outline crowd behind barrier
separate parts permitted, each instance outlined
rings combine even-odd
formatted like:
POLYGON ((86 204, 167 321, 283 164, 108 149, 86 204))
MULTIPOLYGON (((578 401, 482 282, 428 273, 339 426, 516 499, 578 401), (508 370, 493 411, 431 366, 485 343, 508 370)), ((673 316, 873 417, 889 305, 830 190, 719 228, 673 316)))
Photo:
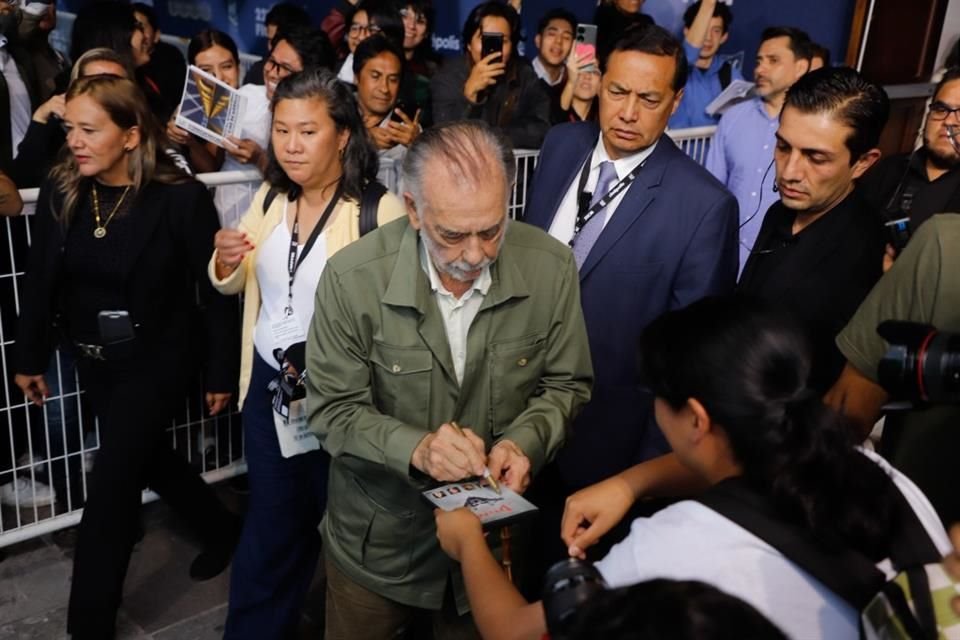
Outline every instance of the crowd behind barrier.
MULTIPOLYGON (((0 351, 7 394, 0 409, 0 437, 7 438, 15 459, 12 469, 0 469, 0 473, 9 478, 14 476, 51 485, 56 475, 66 484, 66 495, 58 494, 53 506, 36 506, 26 495, 20 496, 14 481, 12 495, 6 496, 0 509, 0 548, 77 524, 82 514, 82 501, 71 496, 86 496, 86 473, 95 462, 94 454, 99 445, 98 427, 82 400, 83 390, 79 387, 71 360, 57 352, 48 376, 56 383, 42 410, 29 405, 10 377, 8 360, 13 342, 14 324, 8 320, 0 324, 0 351), (79 466, 85 470, 81 473, 66 471, 79 466), (82 443, 77 447, 56 443, 82 443), (71 482, 81 482, 81 487, 71 487, 71 482)), ((246 473, 239 413, 211 417, 205 415, 203 398, 199 384, 183 402, 181 411, 168 431, 172 444, 200 471, 207 482, 216 482, 246 473)), ((8 257, 0 278, 14 298, 19 312, 18 284, 24 273, 25 256, 17 247, 30 245, 29 228, 23 217, 4 219, 8 257)), ((516 150, 517 180, 509 206, 509 215, 515 219, 522 213, 539 152, 535 150, 516 150)), ((667 132, 682 150, 702 165, 715 127, 703 127, 667 132)), ((255 170, 200 174, 199 179, 211 188, 226 185, 246 186, 253 194, 263 181, 255 170)), ((382 160, 380 177, 387 187, 396 191, 401 169, 396 162, 382 160)), ((39 189, 23 189, 24 215, 32 215, 39 189)), ((144 491, 144 502, 156 499, 155 493, 144 491)), ((224 225, 235 226, 237 221, 223 220, 224 225)))

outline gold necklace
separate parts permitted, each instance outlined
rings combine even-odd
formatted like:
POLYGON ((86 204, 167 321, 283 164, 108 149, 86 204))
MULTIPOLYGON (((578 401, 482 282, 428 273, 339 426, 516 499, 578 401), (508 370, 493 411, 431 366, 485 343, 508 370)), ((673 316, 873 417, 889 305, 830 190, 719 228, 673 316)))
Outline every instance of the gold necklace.
POLYGON ((92 192, 93 196, 93 205, 95 221, 95 228, 93 234, 96 239, 103 239, 106 235, 106 228, 117 212, 122 204, 129 190, 130 185, 126 186, 117 203, 105 221, 101 224, 100 208, 99 203, 99 199, 96 185, 94 183, 92 192))

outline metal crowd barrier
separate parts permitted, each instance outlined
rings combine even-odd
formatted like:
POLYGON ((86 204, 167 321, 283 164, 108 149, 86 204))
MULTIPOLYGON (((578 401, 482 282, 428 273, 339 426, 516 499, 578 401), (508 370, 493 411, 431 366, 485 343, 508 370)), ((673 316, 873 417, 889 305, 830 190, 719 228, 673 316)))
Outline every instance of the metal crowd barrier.
MULTIPOLYGON (((95 460, 100 438, 96 422, 86 404, 71 356, 57 352, 52 359, 46 379, 52 393, 41 409, 28 404, 12 379, 10 358, 19 306, 19 297, 30 240, 26 216, 0 219, 0 234, 7 234, 5 252, 0 249, 0 363, 3 367, 6 395, 0 399, 0 548, 79 523, 81 517, 88 472, 95 460), (30 489, 40 483, 53 488, 57 495, 52 504, 30 489)), ((211 418, 206 415, 200 385, 185 398, 167 434, 171 442, 210 483, 245 473, 242 432, 238 413, 211 418)), ((509 206, 510 217, 521 217, 539 152, 535 150, 516 150, 517 180, 509 206)), ((211 188, 226 187, 245 190, 245 196, 251 199, 263 180, 255 170, 203 174, 197 177, 211 188)), ((701 161, 713 127, 669 133, 688 154, 701 161)), ((398 188, 399 168, 396 161, 384 160, 380 176, 391 191, 398 188)), ((25 204, 25 214, 31 214, 39 190, 26 188, 20 192, 25 204)), ((157 498, 151 491, 144 491, 144 502, 157 498)), ((223 219, 223 223, 235 226, 237 220, 223 219)))

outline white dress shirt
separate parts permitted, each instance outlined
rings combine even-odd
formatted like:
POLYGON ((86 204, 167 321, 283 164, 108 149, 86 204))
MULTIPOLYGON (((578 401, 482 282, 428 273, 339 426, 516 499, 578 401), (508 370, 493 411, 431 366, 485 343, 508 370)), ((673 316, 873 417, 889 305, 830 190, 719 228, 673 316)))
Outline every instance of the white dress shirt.
MULTIPOLYGON (((567 245, 573 238, 578 209, 578 188, 582 167, 580 167, 560 204, 549 229, 549 234, 567 245)), ((604 146, 601 134, 589 160, 590 171, 585 186, 586 191, 592 193, 596 187, 599 177, 600 166, 603 162, 611 160, 604 146)), ((655 149, 657 142, 645 149, 628 156, 613 161, 619 181, 621 180, 649 157, 655 149)), ((613 216, 629 189, 622 191, 608 206, 604 222, 604 228, 613 216)))
POLYGON ((455 296, 445 288, 440 279, 438 272, 421 240, 420 245, 420 254, 421 264, 428 276, 433 297, 437 304, 442 317, 453 362, 458 385, 462 383, 467 351, 467 338, 470 326, 475 318, 492 283, 489 266, 484 268, 478 278, 472 283, 472 287, 459 298, 455 296))

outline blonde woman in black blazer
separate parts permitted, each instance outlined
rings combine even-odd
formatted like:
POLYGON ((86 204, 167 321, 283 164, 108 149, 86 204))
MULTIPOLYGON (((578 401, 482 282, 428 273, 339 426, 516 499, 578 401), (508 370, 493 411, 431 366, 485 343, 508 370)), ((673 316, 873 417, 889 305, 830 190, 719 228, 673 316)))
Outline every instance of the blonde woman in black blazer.
POLYGON ((112 638, 126 570, 137 533, 142 488, 150 486, 197 529, 206 548, 190 568, 195 578, 211 577, 227 566, 238 526, 196 472, 171 449, 165 431, 186 391, 186 384, 205 364, 206 400, 211 415, 228 407, 237 374, 238 320, 236 306, 212 291, 204 272, 219 222, 207 189, 172 166, 161 149, 162 139, 140 90, 129 80, 98 75, 76 81, 66 94, 67 155, 53 170, 40 192, 16 350, 16 383, 33 403, 41 405, 48 391, 43 377, 52 349, 58 344, 76 355, 80 377, 100 424, 100 446, 88 483, 88 493, 76 547, 67 627, 73 638, 112 638), (190 341, 191 333, 202 333, 206 339, 190 341), (195 300, 199 286, 203 314, 195 300), (202 317, 204 332, 193 331, 202 317), (122 311, 104 319, 104 311, 122 311))

